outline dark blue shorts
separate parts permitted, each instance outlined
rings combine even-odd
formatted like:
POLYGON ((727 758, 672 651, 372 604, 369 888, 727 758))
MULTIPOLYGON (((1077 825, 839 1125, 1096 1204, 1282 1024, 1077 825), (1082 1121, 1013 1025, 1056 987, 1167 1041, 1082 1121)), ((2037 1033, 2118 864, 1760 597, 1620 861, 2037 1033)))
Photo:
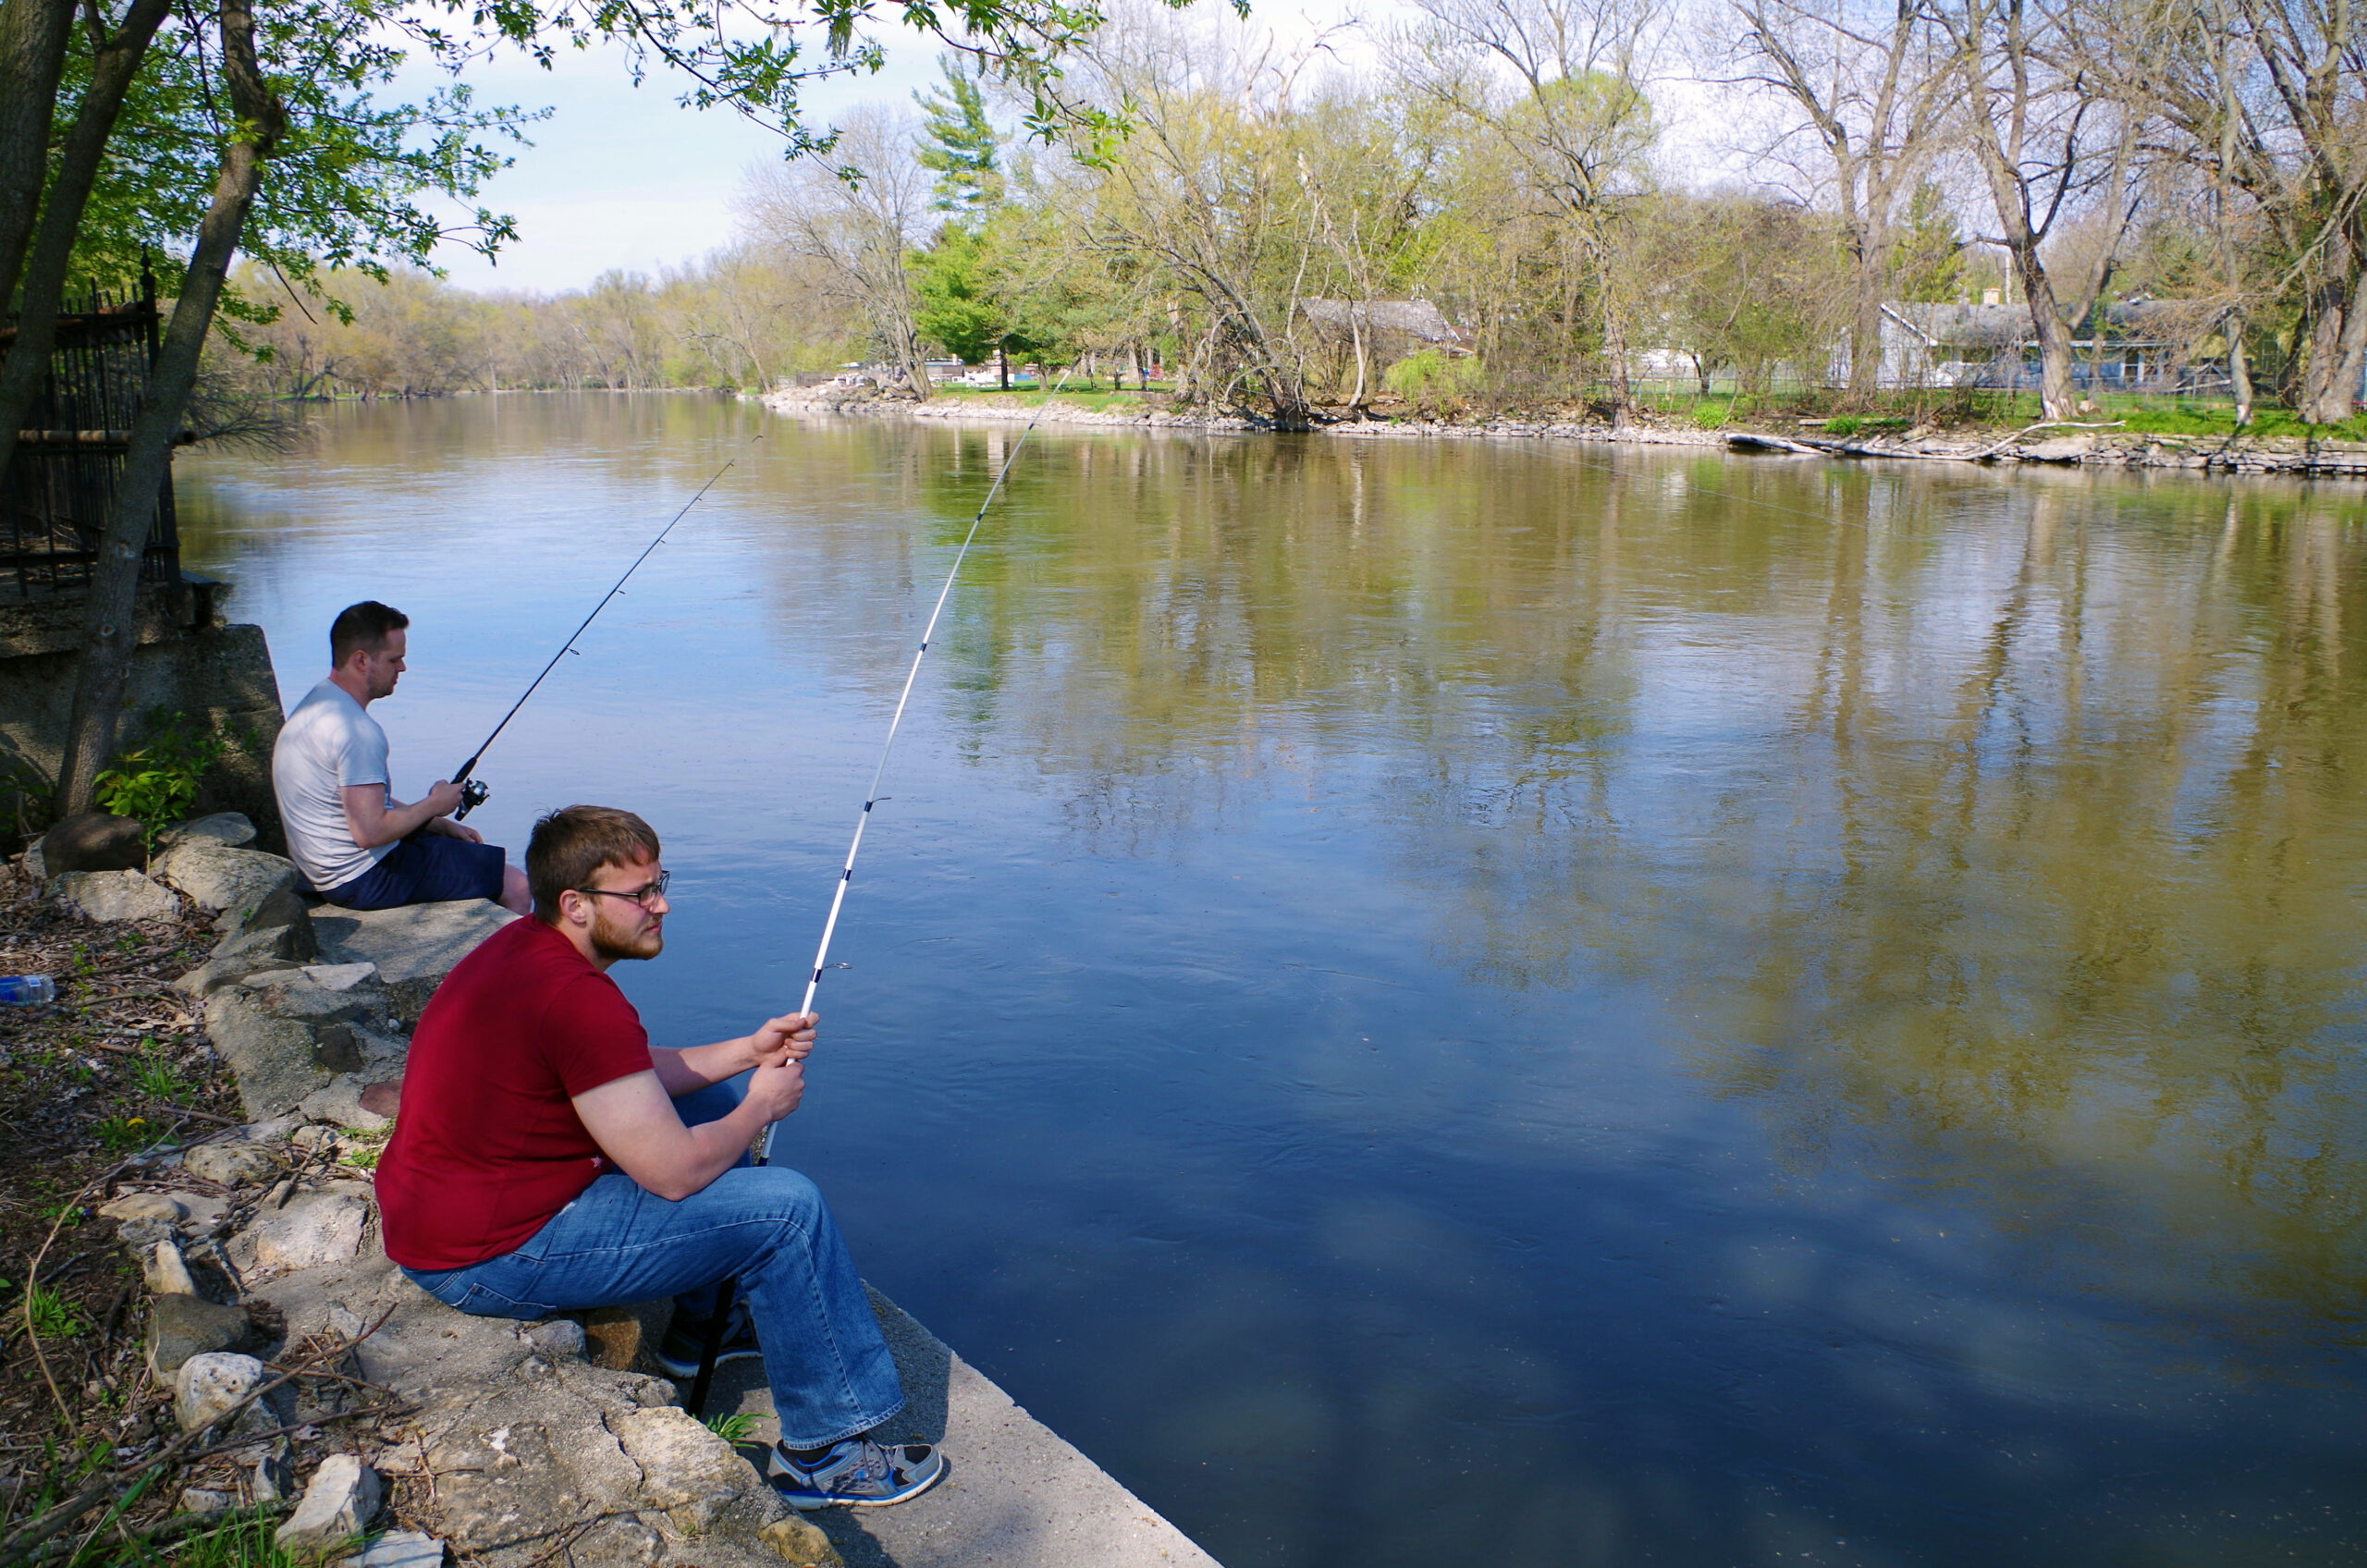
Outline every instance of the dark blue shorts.
POLYGON ((505 850, 435 833, 428 833, 401 840, 368 872, 322 894, 328 902, 350 909, 374 910, 410 904, 480 898, 497 900, 504 884, 505 850))

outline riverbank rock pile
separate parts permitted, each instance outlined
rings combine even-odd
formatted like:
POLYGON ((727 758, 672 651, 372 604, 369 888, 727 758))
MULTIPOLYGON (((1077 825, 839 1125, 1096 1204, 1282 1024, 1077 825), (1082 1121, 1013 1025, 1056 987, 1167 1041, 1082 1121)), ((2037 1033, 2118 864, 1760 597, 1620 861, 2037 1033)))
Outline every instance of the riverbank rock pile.
POLYGON ((234 1067, 247 1120, 191 1144, 133 1156, 92 1200, 145 1284, 144 1370, 171 1399, 168 1426, 184 1438, 174 1516, 259 1509, 275 1518, 279 1546, 302 1561, 350 1561, 360 1568, 436 1568, 449 1550, 497 1568, 569 1562, 588 1568, 840 1562, 827 1537, 789 1510, 740 1449, 686 1413, 647 1357, 666 1308, 618 1308, 530 1323, 463 1316, 413 1287, 384 1256, 371 1177, 396 1112, 409 1030, 435 984, 477 941, 515 916, 482 900, 362 914, 315 905, 285 860, 253 851, 244 819, 215 817, 175 828, 144 868, 77 860, 81 845, 117 844, 118 831, 89 822, 53 835, 26 858, 55 899, 94 922, 122 920, 121 910, 196 906, 219 934, 211 956, 173 984, 202 1014, 212 1047, 234 1067))
MULTIPOLYGON (((1377 438, 1562 439, 1656 446, 1715 447, 1812 456, 2195 470, 2251 474, 2367 477, 2367 443, 2294 436, 2175 435, 2066 425, 2007 433, 1923 428, 1834 439, 1806 426, 1797 430, 1707 429, 1645 417, 1616 424, 1605 419, 1507 414, 1466 418, 1425 412, 1398 418, 1346 411, 1318 415, 1311 434, 1377 438)), ((1097 409, 1075 403, 1041 404, 1017 397, 969 396, 918 401, 899 385, 891 393, 874 385, 833 382, 813 386, 780 388, 761 396, 762 405, 782 414, 871 414, 963 423, 1024 423, 1038 420, 1048 425, 1237 432, 1272 429, 1271 422, 1132 402, 1097 409)))

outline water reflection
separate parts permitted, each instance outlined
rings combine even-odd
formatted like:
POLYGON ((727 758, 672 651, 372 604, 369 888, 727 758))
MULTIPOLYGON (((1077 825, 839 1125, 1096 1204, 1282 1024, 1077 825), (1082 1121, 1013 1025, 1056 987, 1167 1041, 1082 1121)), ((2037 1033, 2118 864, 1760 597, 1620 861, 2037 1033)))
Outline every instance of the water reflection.
MULTIPOLYGON (((1038 432, 981 536, 914 704, 826 996, 834 1055, 793 1134, 880 1283, 1235 1568, 1288 1563, 2226 1561, 2356 1548, 2362 1126, 2360 492, 2111 475, 1736 461, 1692 451, 1038 432)), ((743 1028, 737 999, 799 969, 820 910, 914 639, 1014 433, 788 421, 691 398, 520 399, 339 413, 314 456, 193 467, 185 513, 301 687, 325 610, 372 591, 415 615, 397 760, 465 754, 643 540, 728 457, 740 463, 506 737, 485 819, 497 839, 595 784, 659 819, 682 887, 678 949, 628 983, 663 1038, 743 1028)))

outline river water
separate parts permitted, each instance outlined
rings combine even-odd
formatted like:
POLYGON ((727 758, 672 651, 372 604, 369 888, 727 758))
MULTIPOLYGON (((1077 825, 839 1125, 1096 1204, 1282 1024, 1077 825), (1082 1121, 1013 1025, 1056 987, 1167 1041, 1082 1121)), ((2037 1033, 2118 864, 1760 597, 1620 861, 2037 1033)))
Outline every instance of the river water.
MULTIPOLYGON (((1233 1568, 1275 1565, 2289 1563, 2367 1558, 2367 492, 2346 486, 1814 462, 1585 446, 1050 432, 1021 455, 924 668, 847 906, 806 1102, 778 1146, 829 1194, 866 1276, 1233 1568)), ((487 837, 519 851, 534 814, 576 800, 632 806, 664 835, 677 903, 663 958, 617 972, 661 1041, 719 1038, 794 1003, 891 704, 942 571, 1012 432, 782 419, 717 398, 521 397, 334 410, 304 452, 183 460, 187 562, 233 581, 232 615, 264 626, 290 703, 325 671, 327 619, 364 595, 411 613, 411 670, 382 716, 404 795, 457 766, 648 537, 728 458, 736 462, 487 755, 487 837)))

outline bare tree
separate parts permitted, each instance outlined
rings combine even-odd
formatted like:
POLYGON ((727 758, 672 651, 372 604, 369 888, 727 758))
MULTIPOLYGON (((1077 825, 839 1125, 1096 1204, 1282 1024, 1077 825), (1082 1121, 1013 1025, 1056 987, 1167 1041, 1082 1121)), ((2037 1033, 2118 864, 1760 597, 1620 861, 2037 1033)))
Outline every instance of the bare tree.
POLYGON ((1955 0, 1936 12, 1953 42, 1965 100, 1967 144, 1984 178, 2001 231, 1989 241, 2003 247, 2026 299, 2041 356, 2041 401, 2044 418, 2066 421, 2076 412, 2071 330, 2044 248, 2060 225, 2075 217, 2094 215, 2103 223, 2103 242, 2090 248, 2088 263, 2068 278, 2072 323, 2089 319, 2115 265, 2117 243, 2134 213, 2139 186, 2136 159, 2144 114, 2138 104, 2109 93, 2105 80, 2083 69, 2067 19, 2032 0, 1955 0))
POLYGON ((931 227, 932 178, 914 155, 918 122, 908 113, 868 106, 850 114, 829 154, 810 153, 754 176, 742 199, 742 214, 760 240, 820 263, 836 293, 862 311, 886 356, 898 364, 915 393, 926 399, 932 390, 914 323, 914 289, 905 266, 906 252, 931 227))
POLYGON ((1633 406, 1627 362, 1629 316, 1618 263, 1624 211, 1648 186, 1647 157, 1657 133, 1645 87, 1666 31, 1660 0, 1414 0, 1422 19, 1397 40, 1400 65, 1412 89, 1487 130, 1509 153, 1535 195, 1565 221, 1590 273, 1615 419, 1624 423, 1633 406))
POLYGON ((1874 391, 1880 369, 1883 306, 1890 292, 1895 219, 1944 145, 1957 92, 1956 64, 1948 39, 1921 0, 1730 0, 1742 31, 1729 55, 1738 68, 1732 80, 1756 85, 1789 106, 1793 119, 1764 153, 1784 157, 1801 138, 1814 143, 1821 167, 1811 170, 1811 185, 1833 201, 1852 264, 1853 307, 1849 323, 1849 391, 1859 398, 1874 391))

